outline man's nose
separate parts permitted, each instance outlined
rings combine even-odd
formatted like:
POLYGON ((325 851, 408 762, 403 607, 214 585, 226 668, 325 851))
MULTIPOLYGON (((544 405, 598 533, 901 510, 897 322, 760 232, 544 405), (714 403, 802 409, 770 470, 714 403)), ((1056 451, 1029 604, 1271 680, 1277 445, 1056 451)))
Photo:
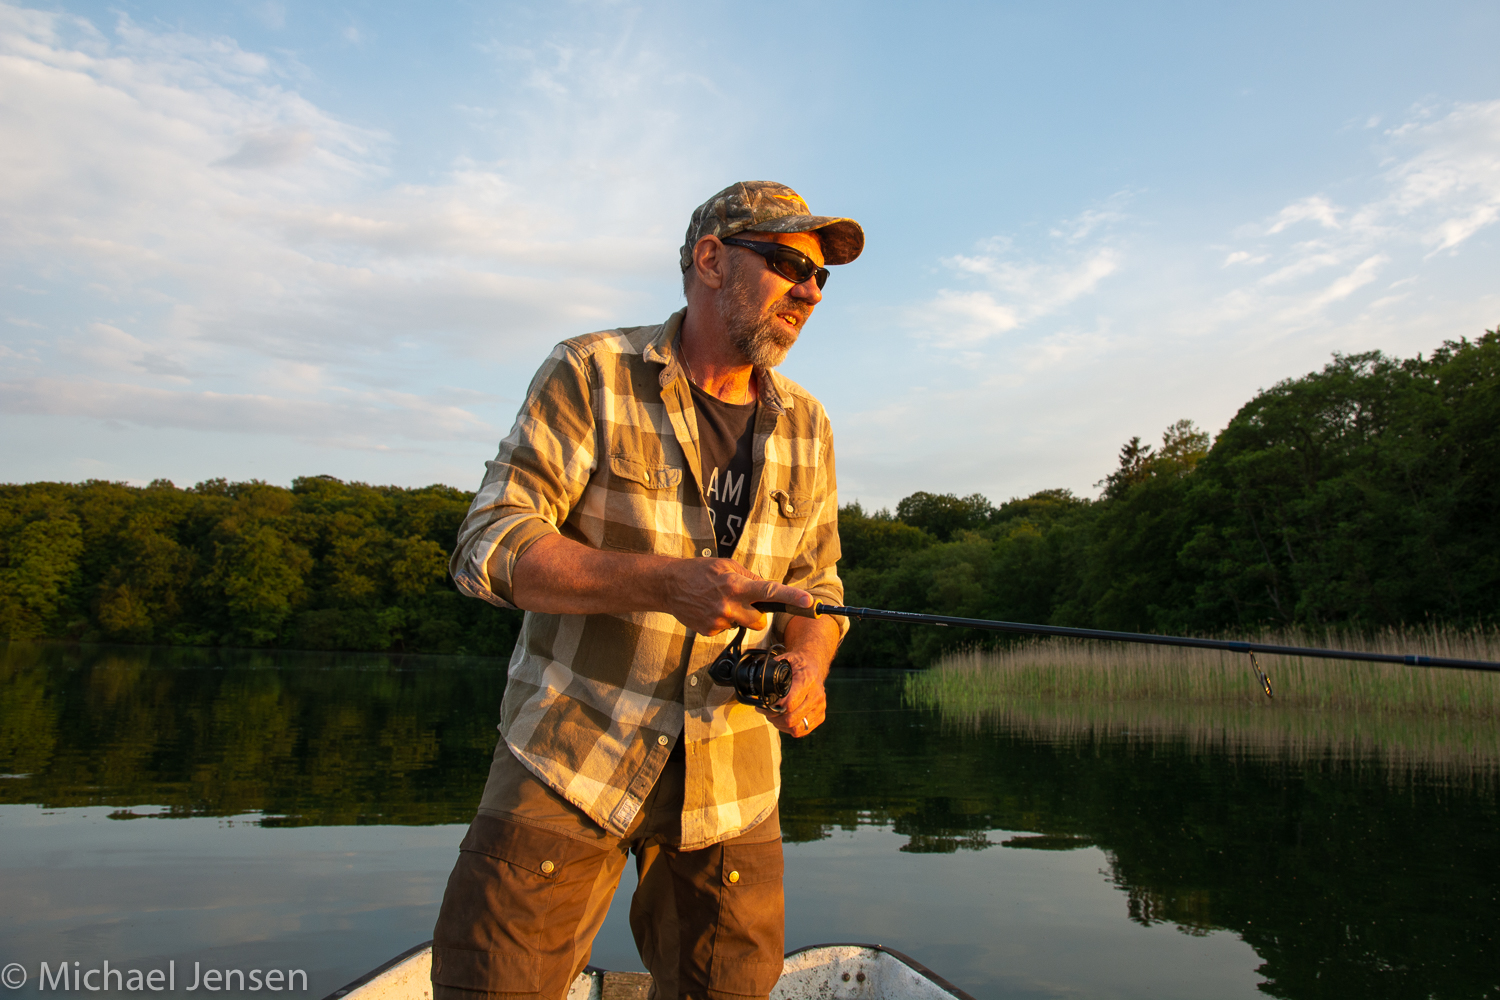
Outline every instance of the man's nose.
POLYGON ((822 295, 817 283, 815 274, 802 282, 793 286, 788 293, 791 297, 807 302, 815 306, 821 301, 822 295))

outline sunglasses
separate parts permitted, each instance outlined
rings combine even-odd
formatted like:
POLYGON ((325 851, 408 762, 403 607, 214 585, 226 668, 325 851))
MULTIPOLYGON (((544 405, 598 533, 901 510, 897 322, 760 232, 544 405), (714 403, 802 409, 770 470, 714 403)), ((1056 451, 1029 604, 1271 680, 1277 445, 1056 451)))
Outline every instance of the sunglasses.
POLYGON ((815 276, 817 287, 822 291, 830 275, 827 268, 818 266, 810 257, 792 247, 780 243, 756 241, 733 237, 720 239, 722 243, 747 249, 762 256, 770 269, 794 284, 800 284, 815 276))

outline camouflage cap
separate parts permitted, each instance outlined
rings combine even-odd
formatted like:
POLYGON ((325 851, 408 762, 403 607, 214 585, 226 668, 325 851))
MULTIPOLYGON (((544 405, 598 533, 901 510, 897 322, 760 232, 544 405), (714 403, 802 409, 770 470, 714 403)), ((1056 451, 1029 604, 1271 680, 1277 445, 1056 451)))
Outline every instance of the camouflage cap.
POLYGON ((787 233, 816 232, 821 240, 826 265, 837 265, 851 262, 860 255, 864 244, 864 234, 861 225, 849 218, 813 216, 805 201, 788 186, 768 181, 750 181, 733 184, 710 198, 693 212, 680 255, 680 267, 685 273, 691 265, 693 248, 704 236, 713 235, 722 238, 746 231, 787 233))

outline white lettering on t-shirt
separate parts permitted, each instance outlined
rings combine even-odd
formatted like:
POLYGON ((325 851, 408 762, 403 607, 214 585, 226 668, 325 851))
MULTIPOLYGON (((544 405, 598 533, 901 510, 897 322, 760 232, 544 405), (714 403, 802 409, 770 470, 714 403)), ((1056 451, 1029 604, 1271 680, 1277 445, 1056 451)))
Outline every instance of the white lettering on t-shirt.
MULTIPOLYGON (((742 473, 737 483, 731 470, 725 469, 725 494, 722 499, 725 504, 739 504, 746 477, 742 473)), ((717 471, 715 469, 715 479, 717 471)))
POLYGON ((721 544, 732 548, 736 543, 743 525, 743 519, 737 515, 731 515, 726 519, 727 525, 727 532, 720 540, 721 544))

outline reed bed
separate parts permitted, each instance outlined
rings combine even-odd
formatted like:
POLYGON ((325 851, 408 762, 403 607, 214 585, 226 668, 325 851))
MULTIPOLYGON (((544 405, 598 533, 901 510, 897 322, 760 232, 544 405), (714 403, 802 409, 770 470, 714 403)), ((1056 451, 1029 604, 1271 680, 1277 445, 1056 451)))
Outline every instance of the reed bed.
MULTIPOLYGON (((1276 690, 1273 700, 1264 696, 1246 655, 1207 650, 1039 638, 995 650, 971 650, 950 655, 925 672, 909 675, 904 689, 907 702, 938 711, 945 721, 970 726, 999 726, 1041 739, 1072 741, 1091 736, 1147 740, 1171 737, 1198 747, 1305 761, 1315 756, 1378 761, 1399 771, 1432 770, 1452 776, 1500 774, 1500 674, 1267 655, 1257 657, 1276 690)), ((1500 630, 1434 628, 1320 636, 1297 630, 1261 634, 1257 641, 1296 646, 1330 645, 1352 650, 1500 660, 1500 630)))

